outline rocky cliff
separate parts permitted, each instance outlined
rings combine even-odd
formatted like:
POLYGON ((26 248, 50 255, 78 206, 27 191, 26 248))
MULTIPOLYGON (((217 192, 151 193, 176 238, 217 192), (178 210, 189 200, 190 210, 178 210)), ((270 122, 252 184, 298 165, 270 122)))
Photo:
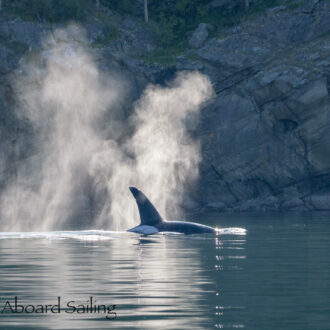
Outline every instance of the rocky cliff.
MULTIPOLYGON (((101 6, 102 16, 92 15, 84 23, 89 42, 101 67, 115 74, 123 75, 131 88, 130 98, 123 107, 128 111, 129 105, 148 82, 163 84, 180 70, 198 70, 211 78, 216 93, 213 99, 202 109, 199 123, 190 132, 202 141, 202 157, 198 189, 191 193, 191 200, 184 205, 188 209, 211 209, 219 211, 274 210, 330 210, 330 101, 329 97, 330 75, 330 2, 326 0, 309 0, 305 1, 288 1, 284 4, 268 8, 256 15, 252 15, 238 24, 224 27, 220 31, 208 22, 197 22, 195 28, 187 34, 187 46, 179 55, 166 54, 173 59, 164 63, 164 55, 157 57, 157 48, 149 26, 133 17, 124 16, 101 6), (111 18, 116 33, 101 18, 105 15, 111 18)), ((17 118, 12 110, 16 102, 11 83, 13 75, 21 74, 18 65, 26 55, 40 54, 42 37, 55 29, 57 25, 17 18, 3 14, 0 18, 0 135, 0 183, 3 188, 13 175, 17 175, 15 164, 33 155, 33 132, 27 123, 17 118)), ((215 9, 226 5, 224 1, 212 1, 215 9)))
POLYGON ((275 210, 279 209, 302 210, 312 209, 325 210, 330 208, 330 183, 329 179, 330 159, 330 134, 328 128, 330 117, 329 89, 330 57, 330 3, 326 1, 308 1, 294 10, 289 10, 285 7, 273 8, 255 20, 242 24, 237 32, 222 39, 210 40, 197 52, 203 70, 213 76, 217 96, 213 103, 204 109, 200 132, 203 138, 204 161, 202 165, 202 176, 201 194, 205 203, 216 208, 230 208, 234 210, 268 209, 275 210))

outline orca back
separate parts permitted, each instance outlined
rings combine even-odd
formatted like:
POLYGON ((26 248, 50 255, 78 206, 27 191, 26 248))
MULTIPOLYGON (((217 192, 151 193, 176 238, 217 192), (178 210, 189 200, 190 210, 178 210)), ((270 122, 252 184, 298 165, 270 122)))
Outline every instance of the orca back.
POLYGON ((138 206, 139 213, 140 215, 141 225, 145 225, 152 226, 162 222, 164 221, 156 209, 153 205, 149 200, 141 191, 134 187, 129 187, 130 190, 135 199, 138 206))
POLYGON ((187 234, 199 234, 212 233, 216 232, 214 228, 204 225, 196 223, 189 222, 183 221, 165 221, 160 224, 157 227, 160 232, 175 232, 187 234))

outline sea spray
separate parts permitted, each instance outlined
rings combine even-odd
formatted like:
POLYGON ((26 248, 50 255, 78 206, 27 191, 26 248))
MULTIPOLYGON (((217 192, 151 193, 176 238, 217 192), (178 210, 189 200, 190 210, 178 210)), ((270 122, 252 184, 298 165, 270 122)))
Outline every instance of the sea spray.
POLYGON ((118 106, 125 98, 124 79, 105 74, 98 68, 82 29, 72 25, 64 29, 56 30, 44 40, 40 54, 24 59, 13 83, 18 100, 16 114, 23 120, 27 120, 34 130, 34 146, 30 156, 16 165, 18 175, 12 178, 0 197, 0 222, 2 231, 67 229, 86 228, 123 229, 131 227, 138 221, 137 211, 127 186, 138 186, 146 192, 164 216, 168 217, 179 212, 184 186, 195 181, 198 176, 198 165, 201 157, 199 142, 189 137, 186 128, 186 121, 189 116, 198 114, 201 104, 211 97, 213 92, 208 78, 197 72, 181 73, 165 87, 149 85, 133 107, 128 119, 118 115, 118 106), (124 136, 118 135, 128 126, 133 129, 124 136), (104 134, 105 119, 107 128, 104 134))

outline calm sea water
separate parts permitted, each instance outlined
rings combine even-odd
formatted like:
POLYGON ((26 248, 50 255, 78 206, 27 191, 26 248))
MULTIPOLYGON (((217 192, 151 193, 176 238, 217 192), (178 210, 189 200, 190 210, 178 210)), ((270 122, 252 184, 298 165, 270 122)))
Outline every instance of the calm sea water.
POLYGON ((7 329, 211 329, 217 328, 276 329, 330 329, 330 213, 312 213, 308 214, 270 214, 209 215, 197 220, 207 224, 227 229, 220 231, 219 235, 188 236, 176 234, 162 234, 146 236, 130 233, 92 231, 82 232, 22 233, 0 233, 0 328, 7 329), (18 303, 30 313, 15 313, 15 296, 18 303), (53 311, 45 311, 44 305, 52 305, 53 311), (39 313, 31 313, 35 308, 39 308, 39 313), (92 312, 90 308, 90 299, 92 299, 92 312))

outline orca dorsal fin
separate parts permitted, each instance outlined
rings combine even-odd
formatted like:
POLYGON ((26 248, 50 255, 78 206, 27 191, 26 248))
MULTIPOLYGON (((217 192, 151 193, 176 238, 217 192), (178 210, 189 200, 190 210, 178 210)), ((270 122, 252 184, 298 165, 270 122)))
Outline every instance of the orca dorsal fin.
POLYGON ((138 206, 140 216, 141 224, 142 225, 154 225, 164 220, 162 218, 156 209, 146 196, 140 191, 137 188, 133 187, 129 187, 129 188, 135 199, 138 206))

